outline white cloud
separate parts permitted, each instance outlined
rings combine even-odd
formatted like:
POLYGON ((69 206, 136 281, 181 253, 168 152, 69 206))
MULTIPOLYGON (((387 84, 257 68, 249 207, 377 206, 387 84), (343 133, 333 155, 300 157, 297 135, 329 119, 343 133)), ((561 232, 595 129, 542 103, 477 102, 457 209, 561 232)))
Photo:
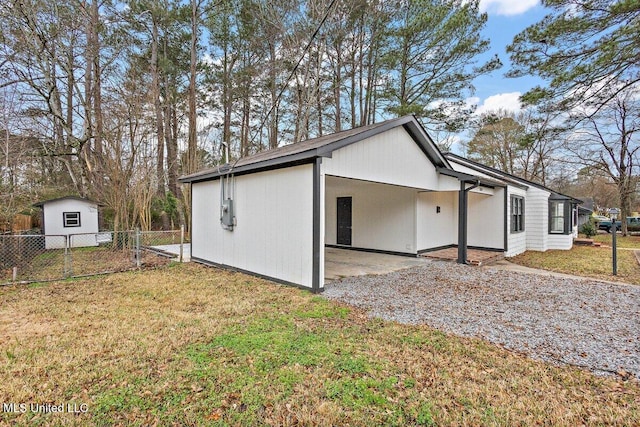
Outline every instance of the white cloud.
POLYGON ((476 105, 479 105, 480 101, 480 98, 476 96, 474 96, 466 99, 465 100, 466 105, 469 107, 476 105))
MULTIPOLYGON (((521 92, 512 92, 510 93, 506 93, 498 94, 487 97, 481 105, 478 105, 476 112, 477 115, 492 111, 503 110, 515 112, 519 112, 521 108, 520 100, 521 92)), ((474 97, 466 101, 479 99, 474 97)))
POLYGON ((539 4, 539 0, 480 0, 480 12, 488 12, 497 15, 512 16, 524 13, 539 4))

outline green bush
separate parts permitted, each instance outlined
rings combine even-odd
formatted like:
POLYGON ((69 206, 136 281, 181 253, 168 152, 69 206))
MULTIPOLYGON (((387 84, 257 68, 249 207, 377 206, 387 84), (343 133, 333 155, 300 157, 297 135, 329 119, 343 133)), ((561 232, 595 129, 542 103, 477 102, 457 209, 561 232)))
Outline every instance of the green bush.
POLYGON ((580 231, 583 234, 588 238, 595 236, 597 234, 597 230, 592 222, 593 221, 588 221, 581 226, 580 231))

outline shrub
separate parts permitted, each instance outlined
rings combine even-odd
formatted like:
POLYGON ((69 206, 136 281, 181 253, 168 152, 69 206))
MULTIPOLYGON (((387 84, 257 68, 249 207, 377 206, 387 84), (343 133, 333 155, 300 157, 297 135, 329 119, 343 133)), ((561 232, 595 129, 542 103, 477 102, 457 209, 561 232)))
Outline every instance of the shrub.
POLYGON ((596 235, 597 231, 592 221, 588 221, 581 226, 580 231, 583 234, 588 238, 589 238, 596 235))

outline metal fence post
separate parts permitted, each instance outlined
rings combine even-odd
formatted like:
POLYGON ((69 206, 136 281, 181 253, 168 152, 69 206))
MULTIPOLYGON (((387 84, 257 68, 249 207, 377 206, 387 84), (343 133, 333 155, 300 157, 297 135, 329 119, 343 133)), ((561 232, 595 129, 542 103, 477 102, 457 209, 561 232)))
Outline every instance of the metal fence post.
POLYGON ((141 262, 140 257, 141 253, 140 248, 140 228, 137 227, 135 230, 136 244, 136 267, 139 268, 141 267, 141 262))
POLYGON ((72 275, 71 268, 70 249, 71 239, 71 235, 64 235, 64 274, 63 274, 65 279, 70 277, 72 275))
POLYGON ((183 257, 184 237, 184 224, 182 224, 180 228, 181 233, 180 238, 180 243, 179 258, 179 262, 183 263, 183 257))

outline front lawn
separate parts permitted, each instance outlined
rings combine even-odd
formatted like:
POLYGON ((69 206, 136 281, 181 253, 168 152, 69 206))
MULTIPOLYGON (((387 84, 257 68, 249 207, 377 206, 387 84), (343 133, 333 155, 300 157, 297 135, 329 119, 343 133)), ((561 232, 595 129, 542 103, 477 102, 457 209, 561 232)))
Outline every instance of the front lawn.
MULTIPOLYGON (((640 250, 640 235, 634 234, 635 235, 622 236, 619 232, 616 236, 616 246, 619 248, 623 248, 636 249, 640 250)), ((599 242, 604 245, 611 246, 612 244, 612 234, 598 234, 592 237, 595 242, 599 242)))
POLYGON ((4 403, 0 416, 0 425, 340 425, 640 425, 640 386, 637 381, 598 377, 575 367, 557 367, 533 361, 480 340, 452 337, 425 326, 407 326, 367 318, 362 312, 303 291, 238 274, 192 264, 181 264, 149 271, 131 272, 80 280, 0 288, 0 401, 4 403), (61 407, 65 413, 32 410, 29 404, 61 407))
MULTIPOLYGON (((612 247, 599 247, 579 246, 575 245, 571 250, 550 250, 545 252, 529 251, 509 259, 509 261, 525 266, 535 268, 611 281, 618 281, 640 285, 640 268, 632 250, 618 249, 617 254, 617 276, 612 275, 612 247)), ((623 244, 627 245, 634 241, 624 240, 623 244)))

